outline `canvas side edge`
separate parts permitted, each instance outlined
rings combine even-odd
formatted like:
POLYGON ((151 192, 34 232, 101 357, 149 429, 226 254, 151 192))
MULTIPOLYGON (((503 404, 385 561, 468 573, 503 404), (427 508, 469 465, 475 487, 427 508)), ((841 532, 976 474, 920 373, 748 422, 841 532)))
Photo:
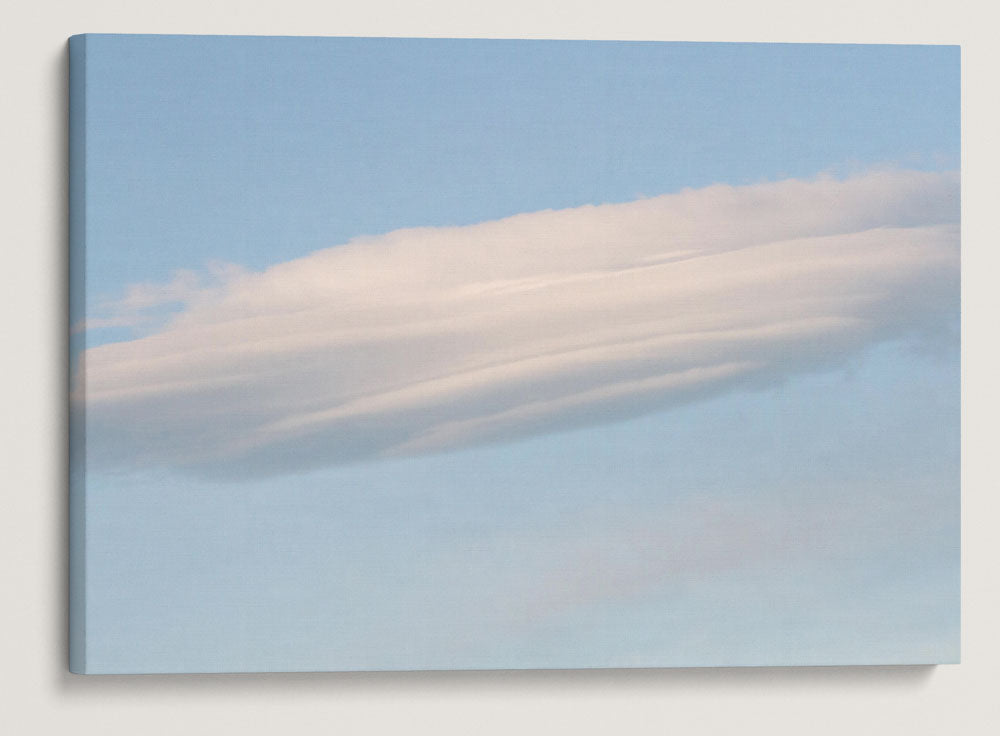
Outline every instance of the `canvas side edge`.
POLYGON ((69 38, 69 194, 69 279, 69 383, 68 390, 69 412, 69 489, 69 565, 69 671, 82 674, 87 672, 86 621, 86 537, 85 408, 79 397, 74 395, 73 387, 81 370, 80 360, 85 343, 85 335, 81 328, 85 313, 86 159, 86 35, 79 35, 69 38))

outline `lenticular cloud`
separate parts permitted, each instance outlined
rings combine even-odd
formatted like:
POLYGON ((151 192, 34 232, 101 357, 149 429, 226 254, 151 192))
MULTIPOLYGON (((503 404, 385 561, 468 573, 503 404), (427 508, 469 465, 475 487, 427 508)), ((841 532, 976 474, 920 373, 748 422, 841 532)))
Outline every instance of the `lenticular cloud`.
POLYGON ((959 274, 958 175, 894 170, 845 179, 795 180, 739 187, 720 185, 630 202, 524 214, 470 226, 407 229, 355 240, 253 273, 230 268, 221 284, 190 291, 181 312, 156 334, 87 350, 73 396, 87 408, 89 458, 100 465, 167 465, 223 475, 303 469, 355 460, 435 451, 619 419, 736 389, 765 385, 795 373, 834 365, 880 341, 899 338, 956 318, 959 274))

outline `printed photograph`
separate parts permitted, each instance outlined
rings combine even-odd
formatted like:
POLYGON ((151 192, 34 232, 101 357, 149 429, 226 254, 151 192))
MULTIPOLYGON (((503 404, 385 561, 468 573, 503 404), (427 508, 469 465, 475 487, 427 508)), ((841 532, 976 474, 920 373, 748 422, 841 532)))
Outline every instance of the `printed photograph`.
POLYGON ((955 663, 960 659, 960 49, 952 46, 354 38, 87 35, 71 38, 71 388, 71 669, 88 673, 601 668, 955 663))

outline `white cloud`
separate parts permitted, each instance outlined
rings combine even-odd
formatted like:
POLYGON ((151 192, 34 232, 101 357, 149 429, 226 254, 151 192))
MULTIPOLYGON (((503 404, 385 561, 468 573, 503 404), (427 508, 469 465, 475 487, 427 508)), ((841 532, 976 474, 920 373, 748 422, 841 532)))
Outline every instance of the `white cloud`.
POLYGON ((214 294, 220 286, 244 274, 244 270, 237 265, 213 261, 207 264, 206 271, 210 279, 190 269, 180 269, 174 272, 171 279, 165 283, 143 282, 129 285, 121 298, 101 302, 97 308, 99 316, 90 317, 73 326, 73 333, 109 327, 135 327, 148 324, 165 315, 159 313, 165 307, 185 307, 214 294))
POLYGON ((254 273, 230 270, 219 285, 201 288, 187 276, 160 289, 134 286, 125 297, 133 305, 181 294, 186 307, 161 330, 144 338, 92 348, 85 353, 86 383, 77 383, 76 400, 87 397, 89 454, 99 463, 164 463, 226 474, 288 470, 399 453, 426 452, 625 417, 738 387, 752 387, 843 360, 874 344, 957 315, 959 247, 957 174, 884 170, 848 179, 795 180, 741 187, 715 186, 626 203, 530 213, 465 227, 415 228, 359 239, 254 273))

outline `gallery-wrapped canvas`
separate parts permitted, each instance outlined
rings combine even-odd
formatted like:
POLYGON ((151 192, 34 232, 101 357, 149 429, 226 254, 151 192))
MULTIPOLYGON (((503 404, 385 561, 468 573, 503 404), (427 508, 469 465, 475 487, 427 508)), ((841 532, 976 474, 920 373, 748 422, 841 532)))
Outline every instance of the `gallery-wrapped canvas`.
POLYGON ((555 668, 949 663, 959 658, 960 346, 960 84, 958 47, 914 46, 421 39, 82 35, 70 39, 71 317, 71 670, 86 673, 555 668))

